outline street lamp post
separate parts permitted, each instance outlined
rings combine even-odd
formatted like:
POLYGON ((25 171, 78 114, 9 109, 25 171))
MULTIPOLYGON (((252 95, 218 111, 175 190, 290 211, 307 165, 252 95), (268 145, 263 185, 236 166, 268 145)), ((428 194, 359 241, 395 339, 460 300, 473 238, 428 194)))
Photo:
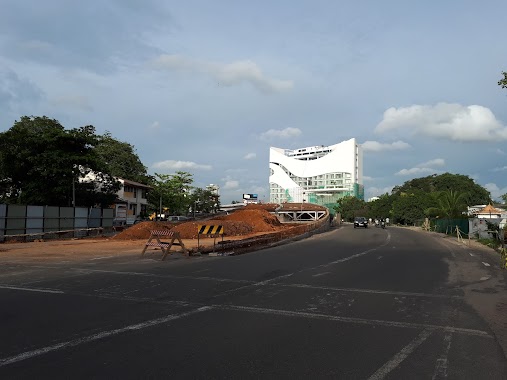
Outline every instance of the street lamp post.
POLYGON ((199 204, 200 200, 198 199, 194 201, 193 213, 193 217, 195 220, 195 216, 196 206, 198 202, 199 204))

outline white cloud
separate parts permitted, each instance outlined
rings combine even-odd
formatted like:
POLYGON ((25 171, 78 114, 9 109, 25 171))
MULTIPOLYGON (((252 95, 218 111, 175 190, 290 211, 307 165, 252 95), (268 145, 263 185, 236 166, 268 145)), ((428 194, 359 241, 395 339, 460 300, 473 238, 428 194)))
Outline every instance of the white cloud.
POLYGON ((502 166, 504 167, 498 167, 491 169, 490 170, 490 171, 495 172, 505 171, 507 170, 507 166, 502 166))
POLYGON ((394 175, 401 176, 418 175, 428 173, 435 173, 435 169, 430 168, 418 167, 413 167, 415 168, 407 169, 403 169, 396 173, 394 175))
POLYGON ((271 129, 261 134, 260 137, 261 140, 270 140, 278 138, 283 139, 300 136, 303 132, 298 128, 287 127, 286 129, 280 130, 271 129))
POLYGON ((235 180, 226 180, 224 186, 221 188, 225 190, 235 189, 239 187, 239 181, 235 180))
POLYGON ((262 71, 255 62, 249 60, 237 61, 227 64, 195 60, 179 55, 161 55, 151 63, 156 69, 176 70, 201 73, 210 76, 221 85, 226 86, 231 86, 240 84, 245 82, 250 84, 263 93, 272 93, 293 89, 293 81, 273 79, 264 75, 262 71))
POLYGON ((198 164, 194 162, 187 161, 165 160, 167 161, 161 161, 155 163, 151 166, 156 169, 171 170, 186 170, 190 169, 201 170, 212 170, 212 165, 206 165, 198 164))
POLYGON ((367 176, 363 176, 363 180, 364 182, 373 181, 374 179, 373 177, 367 176))
POLYGON ((440 158, 436 158, 438 159, 433 159, 423 163, 417 165, 417 167, 429 167, 440 166, 440 167, 445 165, 445 160, 440 158))
POLYGON ((390 151, 399 150, 403 150, 411 148, 411 145, 402 141, 396 141, 392 143, 382 143, 375 141, 366 141, 361 145, 364 152, 371 151, 371 152, 390 151))
POLYGON ((389 108, 384 112, 383 119, 376 127, 375 132, 380 133, 395 131, 408 132, 435 138, 457 141, 500 141, 507 140, 507 127, 502 125, 495 117, 491 110, 485 107, 477 105, 463 106, 459 104, 439 103, 435 106, 421 105, 413 105, 409 107, 389 108))
POLYGON ((505 153, 502 149, 498 148, 497 148, 495 152, 500 155, 505 155, 505 153))
POLYGON ((488 184, 484 185, 484 188, 490 192, 491 194, 492 199, 500 199, 500 196, 506 194, 507 192, 507 187, 503 188, 499 188, 495 183, 486 183, 488 184))
POLYGON ((437 170, 433 167, 441 167, 445 165, 445 160, 440 158, 436 158, 416 165, 416 166, 410 169, 402 169, 394 175, 401 176, 418 175, 422 174, 431 173, 437 173, 442 171, 437 170))
POLYGON ((256 158, 256 153, 249 153, 245 155, 244 158, 246 160, 248 160, 256 158))
POLYGON ((161 127, 159 122, 158 121, 154 121, 149 127, 150 130, 154 130, 156 131, 160 130, 161 127))

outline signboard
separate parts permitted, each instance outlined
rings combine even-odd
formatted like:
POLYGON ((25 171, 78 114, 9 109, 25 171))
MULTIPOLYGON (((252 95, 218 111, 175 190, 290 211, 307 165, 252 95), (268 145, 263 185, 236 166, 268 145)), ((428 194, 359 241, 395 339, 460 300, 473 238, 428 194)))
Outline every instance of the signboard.
POLYGON ((258 203, 258 194, 243 194, 243 202, 248 204, 249 203, 258 203))

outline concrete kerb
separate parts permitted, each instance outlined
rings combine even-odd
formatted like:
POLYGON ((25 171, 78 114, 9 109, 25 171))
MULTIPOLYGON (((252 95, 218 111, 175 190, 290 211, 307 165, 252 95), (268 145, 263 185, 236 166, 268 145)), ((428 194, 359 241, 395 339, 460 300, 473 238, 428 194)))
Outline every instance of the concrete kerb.
MULTIPOLYGON (((327 217, 319 221, 320 226, 304 233, 292 236, 278 240, 272 241, 278 233, 268 234, 258 237, 239 240, 234 241, 225 246, 229 249, 233 249, 233 251, 225 252, 225 248, 222 254, 218 253, 213 256, 234 256, 264 249, 283 245, 308 238, 314 235, 326 232, 332 229, 327 217), (262 243, 264 239, 265 243, 262 243)), ((201 253, 207 254, 211 253, 201 250, 201 253)))

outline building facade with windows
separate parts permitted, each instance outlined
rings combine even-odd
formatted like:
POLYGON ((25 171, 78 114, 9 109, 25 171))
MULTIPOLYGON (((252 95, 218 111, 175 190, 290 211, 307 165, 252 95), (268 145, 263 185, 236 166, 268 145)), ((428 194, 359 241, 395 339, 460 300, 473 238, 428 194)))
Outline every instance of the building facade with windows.
POLYGON ((122 184, 121 189, 117 192, 118 200, 115 204, 115 219, 119 221, 125 220, 126 224, 131 224, 139 217, 147 214, 147 193, 151 188, 150 186, 140 183, 121 178, 117 178, 122 184))
POLYGON ((269 163, 270 171, 269 181, 270 187, 270 203, 280 203, 288 202, 301 203, 307 202, 324 205, 335 205, 343 196, 354 196, 364 201, 363 169, 362 148, 353 138, 337 144, 328 146, 314 146, 291 150, 274 147, 270 147, 269 163))

